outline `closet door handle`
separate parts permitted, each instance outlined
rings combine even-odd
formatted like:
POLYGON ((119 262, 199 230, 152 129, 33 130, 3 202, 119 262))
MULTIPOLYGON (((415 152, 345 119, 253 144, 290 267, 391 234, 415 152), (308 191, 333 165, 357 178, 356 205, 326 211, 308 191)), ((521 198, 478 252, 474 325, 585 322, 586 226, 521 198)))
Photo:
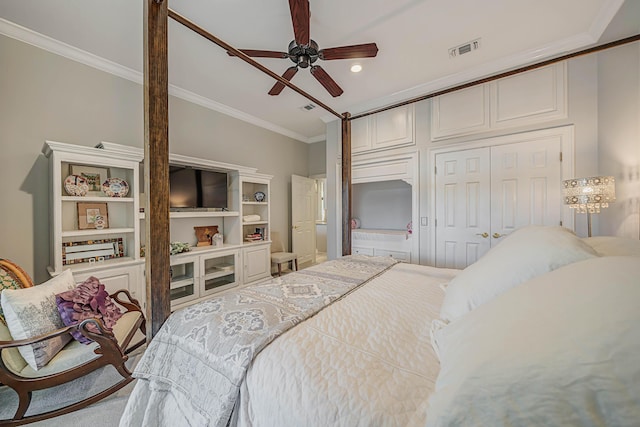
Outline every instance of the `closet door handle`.
POLYGON ((507 235, 502 235, 496 232, 496 233, 493 234, 492 237, 498 239, 496 238, 500 238, 505 236, 507 235))
POLYGON ((476 233, 477 236, 481 236, 481 237, 485 238, 489 237, 489 234, 486 232, 482 232, 484 233, 476 233))

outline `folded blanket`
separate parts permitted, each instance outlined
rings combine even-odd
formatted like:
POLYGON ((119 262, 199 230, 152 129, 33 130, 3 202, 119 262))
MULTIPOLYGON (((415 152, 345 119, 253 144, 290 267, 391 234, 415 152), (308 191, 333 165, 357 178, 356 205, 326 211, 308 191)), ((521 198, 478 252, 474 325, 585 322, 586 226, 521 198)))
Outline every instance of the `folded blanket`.
POLYGON ((260 221, 261 219, 260 215, 246 215, 244 216, 243 217, 243 222, 253 222, 260 221))

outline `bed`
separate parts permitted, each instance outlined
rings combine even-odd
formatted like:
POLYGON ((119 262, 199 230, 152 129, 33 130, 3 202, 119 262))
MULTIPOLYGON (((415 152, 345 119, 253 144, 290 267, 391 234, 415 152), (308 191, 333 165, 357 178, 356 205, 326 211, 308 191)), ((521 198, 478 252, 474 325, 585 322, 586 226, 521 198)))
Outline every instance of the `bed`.
POLYGON ((121 425, 262 426, 428 426, 489 425, 636 425, 640 417, 640 338, 640 242, 629 239, 607 238, 581 239, 562 227, 527 227, 513 233, 473 265, 462 271, 398 263, 388 258, 359 256, 346 257, 226 294, 174 313, 151 343, 133 374, 138 379, 121 420, 121 425), (264 311, 274 310, 277 326, 251 334, 249 347, 233 341, 232 349, 216 354, 216 347, 227 345, 210 332, 231 325, 248 330, 262 321, 249 315, 239 327, 238 306, 255 308, 254 303, 264 311), (268 305, 276 301, 285 301, 285 308, 268 305), (328 297, 316 288, 330 289, 328 297), (319 309, 310 300, 322 301, 319 309), (228 310, 225 304, 240 304, 228 310))

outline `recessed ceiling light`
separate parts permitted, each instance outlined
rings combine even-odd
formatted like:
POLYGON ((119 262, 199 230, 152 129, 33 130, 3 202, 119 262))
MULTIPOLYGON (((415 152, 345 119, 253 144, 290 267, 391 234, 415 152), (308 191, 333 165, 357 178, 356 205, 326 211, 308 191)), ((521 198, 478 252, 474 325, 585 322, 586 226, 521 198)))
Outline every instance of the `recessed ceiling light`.
POLYGON ((361 71, 362 70, 362 66, 359 64, 355 64, 351 66, 350 71, 354 73, 357 73, 361 71))

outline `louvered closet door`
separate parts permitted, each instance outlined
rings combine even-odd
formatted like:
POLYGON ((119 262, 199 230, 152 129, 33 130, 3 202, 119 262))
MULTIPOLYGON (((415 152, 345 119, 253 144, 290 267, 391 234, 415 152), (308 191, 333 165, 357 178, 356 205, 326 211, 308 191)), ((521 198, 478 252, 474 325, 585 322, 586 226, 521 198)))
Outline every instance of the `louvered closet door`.
POLYGON ((483 238, 482 233, 488 232, 490 225, 490 152, 488 148, 482 148, 441 154, 436 155, 436 266, 450 268, 462 268, 474 262, 489 249, 491 239, 487 235, 483 238))
POLYGON ((529 224, 542 225, 559 225, 561 217, 561 163, 560 159, 561 143, 559 137, 548 137, 543 139, 491 147, 491 233, 492 246, 498 243, 502 238, 518 228, 529 224))

